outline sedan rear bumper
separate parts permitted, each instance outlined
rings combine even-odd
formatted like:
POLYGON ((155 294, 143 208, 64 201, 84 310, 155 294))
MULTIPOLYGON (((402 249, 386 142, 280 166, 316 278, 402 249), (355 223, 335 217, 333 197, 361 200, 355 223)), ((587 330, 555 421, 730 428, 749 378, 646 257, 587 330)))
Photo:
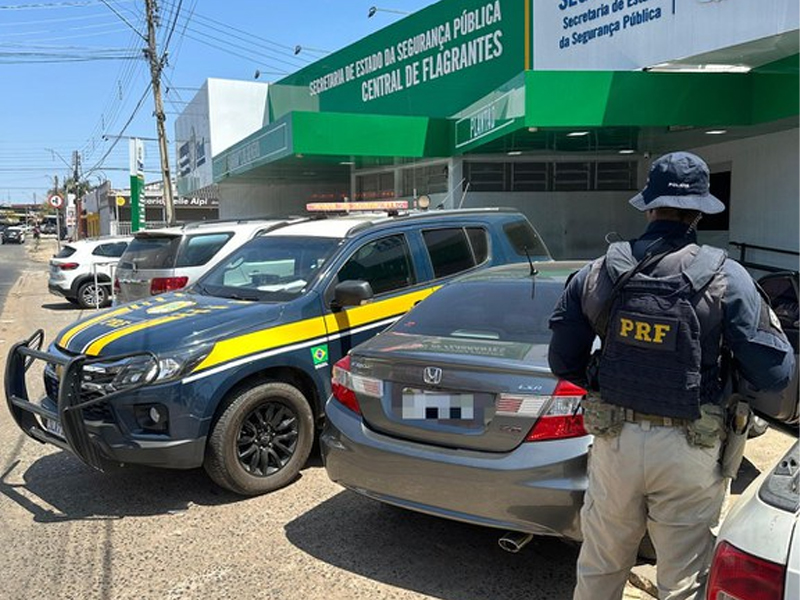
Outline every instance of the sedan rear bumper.
POLYGON ((326 406, 327 420, 321 439, 322 455, 328 475, 335 482, 356 492, 386 503, 441 517, 501 529, 580 540, 579 514, 587 484, 586 459, 591 436, 545 442, 525 443, 508 453, 492 453, 436 447, 395 438, 374 432, 365 426, 360 416, 341 406, 337 401, 329 401, 326 406))

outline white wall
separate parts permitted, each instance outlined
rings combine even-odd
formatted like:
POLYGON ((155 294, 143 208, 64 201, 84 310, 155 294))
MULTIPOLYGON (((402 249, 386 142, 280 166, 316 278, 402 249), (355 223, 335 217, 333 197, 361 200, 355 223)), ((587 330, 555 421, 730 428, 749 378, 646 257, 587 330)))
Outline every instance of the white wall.
MULTIPOLYGON (((748 139, 732 141, 699 148, 694 151, 703 157, 713 170, 715 164, 730 162, 732 175, 729 241, 794 251, 800 250, 800 130, 794 129, 748 139)), ((798 269, 798 257, 761 251, 748 251, 747 260, 785 268, 798 269)), ((738 249, 732 246, 728 251, 733 258, 739 258, 738 249)))
POLYGON ((298 183, 270 184, 265 182, 259 183, 238 183, 224 182, 219 184, 219 215, 221 219, 228 219, 252 216, 277 215, 300 215, 305 213, 305 205, 312 200, 313 195, 335 194, 347 188, 347 184, 332 184, 327 186, 323 183, 298 183))

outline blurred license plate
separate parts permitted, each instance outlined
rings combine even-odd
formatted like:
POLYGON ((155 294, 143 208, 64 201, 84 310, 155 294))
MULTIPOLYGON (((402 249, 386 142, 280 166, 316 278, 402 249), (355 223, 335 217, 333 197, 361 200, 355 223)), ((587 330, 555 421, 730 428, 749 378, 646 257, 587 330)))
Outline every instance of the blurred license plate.
POLYGON ((402 406, 401 415, 403 419, 462 420, 473 420, 475 416, 475 408, 474 395, 470 394, 439 392, 433 392, 410 388, 404 388, 402 394, 402 406))
POLYGON ((62 425, 58 422, 50 419, 44 418, 43 419, 44 428, 50 433, 64 439, 64 433, 62 425))

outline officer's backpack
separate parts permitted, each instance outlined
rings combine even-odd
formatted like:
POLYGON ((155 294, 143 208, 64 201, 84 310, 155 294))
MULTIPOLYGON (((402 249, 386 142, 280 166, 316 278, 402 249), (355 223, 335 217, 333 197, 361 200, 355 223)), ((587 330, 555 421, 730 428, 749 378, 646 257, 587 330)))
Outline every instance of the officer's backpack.
MULTIPOLYGON (((618 242, 611 245, 603 265, 615 286, 594 323, 597 333, 604 339, 598 366, 598 380, 601 397, 607 402, 643 413, 692 420, 698 418, 702 395, 700 321, 692 301, 711 281, 724 263, 727 254, 722 250, 702 245, 695 257, 679 272, 665 277, 653 277, 642 272, 668 253, 643 259, 640 264, 632 255, 630 242, 618 242)), ((678 254, 697 250, 697 245, 690 244, 674 251, 678 254)))

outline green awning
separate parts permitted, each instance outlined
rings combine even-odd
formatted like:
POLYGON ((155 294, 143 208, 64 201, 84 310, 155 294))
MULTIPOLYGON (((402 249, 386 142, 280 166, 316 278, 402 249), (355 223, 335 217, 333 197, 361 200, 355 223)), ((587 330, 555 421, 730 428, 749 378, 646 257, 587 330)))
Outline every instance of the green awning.
POLYGON ((241 175, 269 164, 300 156, 331 162, 352 160, 353 157, 400 157, 415 158, 447 156, 449 151, 449 124, 447 120, 424 117, 338 113, 292 112, 243 140, 214 158, 213 163, 214 181, 218 182, 228 177, 241 175))
MULTIPOLYGON (((786 120, 797 123, 800 88, 795 56, 786 68, 740 73, 695 73, 576 71, 527 71, 510 81, 505 87, 471 103, 469 108, 449 119, 415 116, 311 112, 293 111, 213 158, 214 182, 243 175, 277 163, 287 173, 305 168, 296 161, 301 158, 331 165, 348 164, 360 158, 400 157, 405 158, 443 157, 474 152, 494 152, 503 150, 549 148, 550 141, 539 142, 542 132, 580 128, 608 131, 615 137, 624 134, 619 147, 627 147, 638 131, 648 130, 648 136, 670 128, 747 127, 786 120), (512 140, 523 137, 523 149, 512 140)), ((562 143, 561 150, 571 149, 562 143)))

